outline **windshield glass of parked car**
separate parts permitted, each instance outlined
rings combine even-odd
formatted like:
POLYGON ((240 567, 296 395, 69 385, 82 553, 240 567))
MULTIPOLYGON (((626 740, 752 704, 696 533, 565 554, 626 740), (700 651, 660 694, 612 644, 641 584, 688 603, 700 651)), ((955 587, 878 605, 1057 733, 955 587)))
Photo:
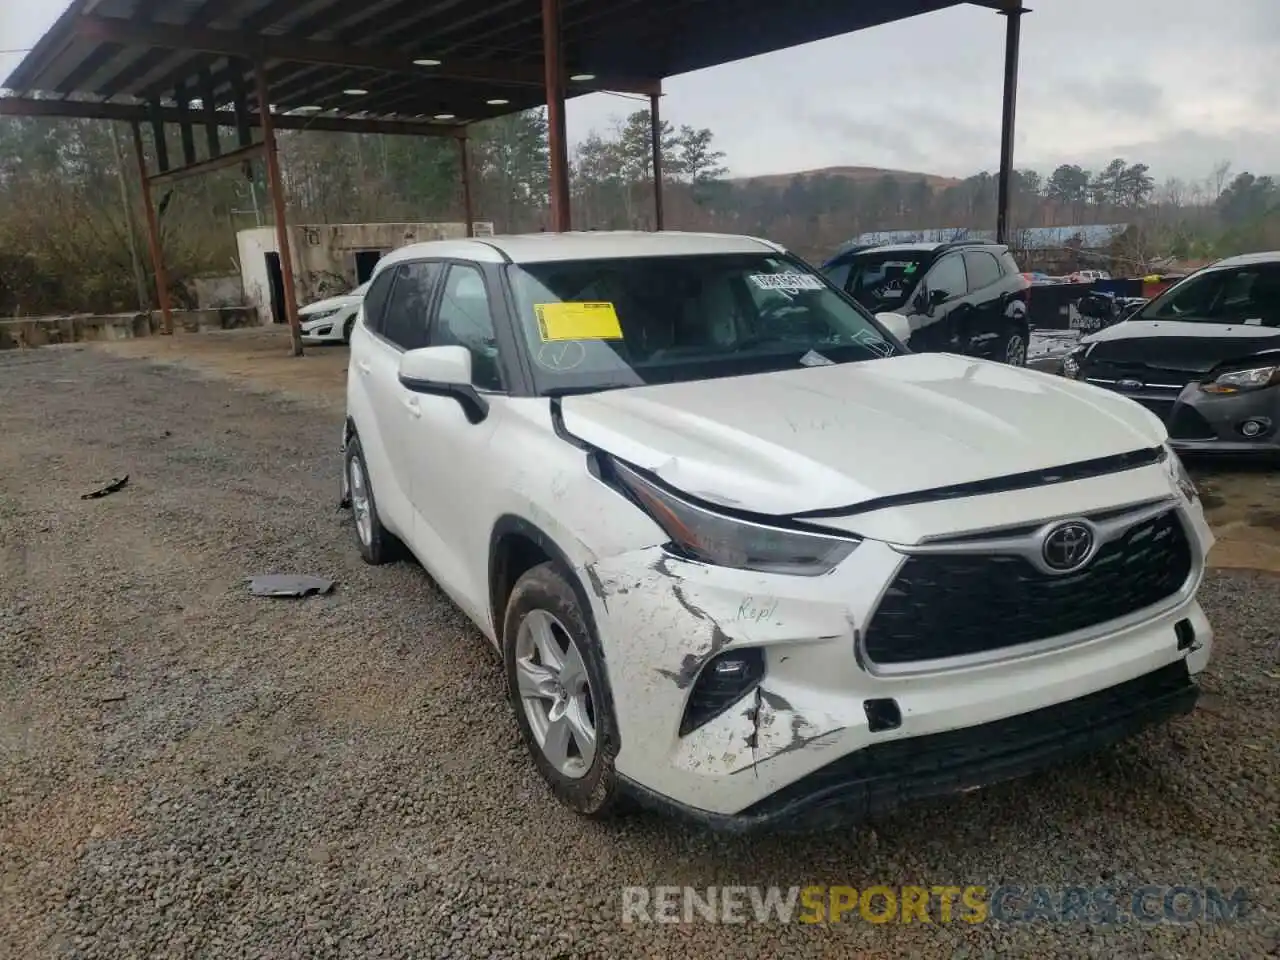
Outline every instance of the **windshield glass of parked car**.
POLYGON ((509 267, 520 323, 531 354, 538 391, 550 393, 686 381, 874 359, 892 355, 902 349, 890 336, 803 263, 781 255, 719 254, 536 263, 509 267))
POLYGON ((859 303, 871 312, 896 312, 903 308, 923 273, 923 263, 920 257, 907 253, 887 253, 863 254, 854 258, 845 288, 859 303))
POLYGON ((1280 327, 1280 264, 1253 264, 1202 272, 1172 287, 1140 311, 1133 319, 1252 325, 1271 328, 1280 327))

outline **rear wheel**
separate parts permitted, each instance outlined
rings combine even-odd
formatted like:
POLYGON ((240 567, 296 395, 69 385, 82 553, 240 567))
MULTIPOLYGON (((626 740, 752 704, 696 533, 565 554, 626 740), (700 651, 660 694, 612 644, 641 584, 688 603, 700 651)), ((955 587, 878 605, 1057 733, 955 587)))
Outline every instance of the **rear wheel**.
POLYGON ((513 589, 504 617, 502 639, 509 697, 521 733, 539 771, 559 800, 583 816, 598 818, 612 813, 619 795, 614 765, 618 742, 613 717, 612 700, 595 637, 587 623, 572 586, 553 563, 545 563, 523 574, 513 589))
POLYGON ((360 443, 357 437, 353 436, 347 441, 345 455, 346 491, 349 500, 355 525, 358 545, 363 559, 371 565, 380 565, 396 561, 404 554, 399 540, 382 526, 360 443))

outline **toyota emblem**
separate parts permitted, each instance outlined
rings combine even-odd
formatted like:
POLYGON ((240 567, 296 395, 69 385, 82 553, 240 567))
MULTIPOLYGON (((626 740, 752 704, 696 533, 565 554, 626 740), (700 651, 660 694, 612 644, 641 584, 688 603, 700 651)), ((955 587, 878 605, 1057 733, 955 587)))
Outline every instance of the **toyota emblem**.
POLYGON ((1042 546, 1042 556, 1046 565, 1050 570, 1061 573, 1068 573, 1083 567, 1092 555, 1095 542, 1094 531, 1083 522, 1066 522, 1054 527, 1045 535, 1042 546))

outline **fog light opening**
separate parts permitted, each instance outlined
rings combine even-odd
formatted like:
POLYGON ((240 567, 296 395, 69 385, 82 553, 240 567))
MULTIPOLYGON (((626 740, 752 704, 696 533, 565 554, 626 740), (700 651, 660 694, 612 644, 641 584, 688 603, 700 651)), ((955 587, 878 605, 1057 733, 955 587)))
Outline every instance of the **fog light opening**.
POLYGON ((867 718, 869 731, 875 733, 900 728, 902 719, 899 706, 894 699, 874 699, 863 701, 864 712, 867 718))
POLYGON ((1174 628, 1177 639, 1177 649, 1181 651, 1191 650, 1195 642, 1195 630, 1190 620, 1186 619, 1182 619, 1176 623, 1174 628))
POLYGON ((1267 432, 1269 425, 1268 421, 1258 418, 1252 418, 1242 422, 1238 428, 1241 434, 1245 437, 1251 439, 1257 438, 1267 432))
POLYGON ((765 659, 762 650, 757 647, 723 652, 705 664, 691 691, 678 734, 684 737, 722 714, 758 685, 764 677, 765 659))

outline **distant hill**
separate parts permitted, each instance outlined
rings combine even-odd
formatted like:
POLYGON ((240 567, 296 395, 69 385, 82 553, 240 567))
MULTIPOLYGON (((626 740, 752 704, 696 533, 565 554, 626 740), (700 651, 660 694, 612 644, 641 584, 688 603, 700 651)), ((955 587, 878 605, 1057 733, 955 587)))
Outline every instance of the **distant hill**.
POLYGON ((740 185, 750 182, 784 189, 796 176, 810 178, 819 175, 844 178, 859 182, 877 181, 887 175, 903 182, 911 182, 923 178, 933 190, 938 191, 961 184, 961 179, 916 172, 869 167, 851 166, 835 166, 825 168, 789 173, 758 176, 733 178, 729 181, 740 185))

